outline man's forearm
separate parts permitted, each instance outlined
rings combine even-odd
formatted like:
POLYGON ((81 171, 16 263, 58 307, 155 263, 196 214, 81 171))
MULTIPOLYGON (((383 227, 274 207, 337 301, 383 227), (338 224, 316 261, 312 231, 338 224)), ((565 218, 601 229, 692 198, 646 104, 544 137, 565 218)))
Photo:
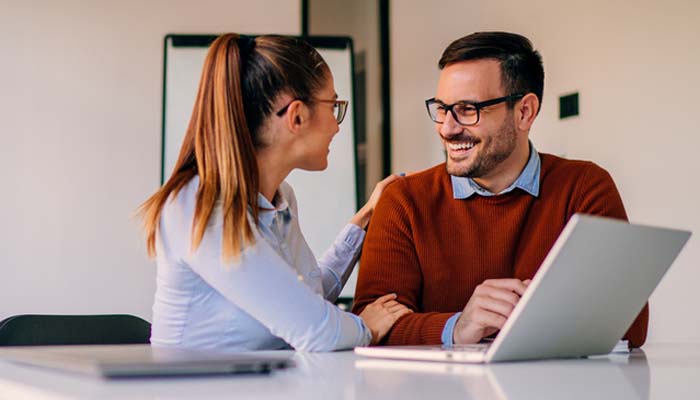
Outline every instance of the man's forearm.
POLYGON ((628 330, 623 338, 629 341, 631 347, 636 348, 641 347, 646 340, 648 326, 649 314, 649 307, 647 303, 628 330))
POLYGON ((399 319, 382 342, 382 344, 391 345, 438 345, 442 344, 442 336, 443 330, 448 319, 454 315, 454 313, 411 313, 399 319))

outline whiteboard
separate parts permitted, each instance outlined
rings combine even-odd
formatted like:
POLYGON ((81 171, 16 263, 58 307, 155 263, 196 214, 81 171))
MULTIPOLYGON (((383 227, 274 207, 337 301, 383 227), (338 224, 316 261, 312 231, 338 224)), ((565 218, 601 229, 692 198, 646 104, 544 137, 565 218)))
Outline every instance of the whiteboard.
MULTIPOLYGON (((353 85, 354 66, 352 40, 346 37, 305 37, 319 52, 328 64, 333 74, 335 88, 339 98, 350 100, 346 116, 330 147, 328 168, 322 172, 293 171, 286 181, 294 188, 297 199, 300 227, 311 249, 318 258, 329 248, 336 236, 357 210, 359 201, 357 167, 356 136, 355 128, 356 120, 353 85)), ((209 45, 217 35, 167 35, 165 39, 164 56, 162 157, 161 182, 172 173, 193 108, 202 68, 209 45)), ((356 270, 341 294, 344 298, 353 296, 356 276, 356 270)))

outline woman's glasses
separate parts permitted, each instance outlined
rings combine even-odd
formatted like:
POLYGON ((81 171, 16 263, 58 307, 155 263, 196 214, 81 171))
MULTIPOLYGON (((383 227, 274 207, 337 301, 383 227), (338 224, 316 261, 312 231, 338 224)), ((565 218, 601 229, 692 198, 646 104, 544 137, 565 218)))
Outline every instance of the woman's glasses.
POLYGON ((332 99, 334 100, 316 99, 307 100, 299 99, 294 99, 294 100, 281 109, 276 113, 277 116, 281 116, 285 114, 287 110, 293 101, 299 100, 305 102, 312 102, 333 103, 333 110, 335 118, 338 124, 342 123, 346 113, 349 102, 346 100, 342 100, 332 99))

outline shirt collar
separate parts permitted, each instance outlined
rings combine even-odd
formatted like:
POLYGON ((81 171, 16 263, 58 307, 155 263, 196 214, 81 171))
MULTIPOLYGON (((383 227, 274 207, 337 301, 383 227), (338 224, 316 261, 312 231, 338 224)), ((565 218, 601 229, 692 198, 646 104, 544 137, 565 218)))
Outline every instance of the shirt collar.
POLYGON ((273 222, 276 216, 283 217, 282 221, 287 223, 291 217, 290 209, 287 201, 279 189, 276 193, 272 203, 265 198, 260 192, 257 196, 259 210, 258 217, 259 223, 264 227, 269 228, 273 222))
MULTIPOLYGON (((529 142, 530 152, 529 160, 521 173, 515 181, 508 188, 497 194, 505 194, 518 188, 535 197, 538 197, 540 180, 541 161, 538 153, 531 142, 529 142)), ((487 197, 497 195, 479 186, 472 178, 452 176, 450 176, 453 190, 453 198, 458 199, 465 199, 470 197, 475 194, 487 197)))

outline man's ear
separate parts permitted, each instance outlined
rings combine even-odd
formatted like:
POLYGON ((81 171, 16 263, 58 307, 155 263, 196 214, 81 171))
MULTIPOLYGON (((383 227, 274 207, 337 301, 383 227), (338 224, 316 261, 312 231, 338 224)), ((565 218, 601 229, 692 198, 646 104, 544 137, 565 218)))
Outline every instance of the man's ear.
POLYGON ((525 131, 529 131, 538 113, 540 103, 538 97, 533 93, 528 93, 517 103, 516 107, 518 111, 516 124, 518 128, 525 131))
POLYGON ((309 108, 303 101, 299 100, 295 100, 290 103, 287 112, 285 116, 285 121, 288 129, 295 133, 297 132, 307 124, 310 116, 309 108))

